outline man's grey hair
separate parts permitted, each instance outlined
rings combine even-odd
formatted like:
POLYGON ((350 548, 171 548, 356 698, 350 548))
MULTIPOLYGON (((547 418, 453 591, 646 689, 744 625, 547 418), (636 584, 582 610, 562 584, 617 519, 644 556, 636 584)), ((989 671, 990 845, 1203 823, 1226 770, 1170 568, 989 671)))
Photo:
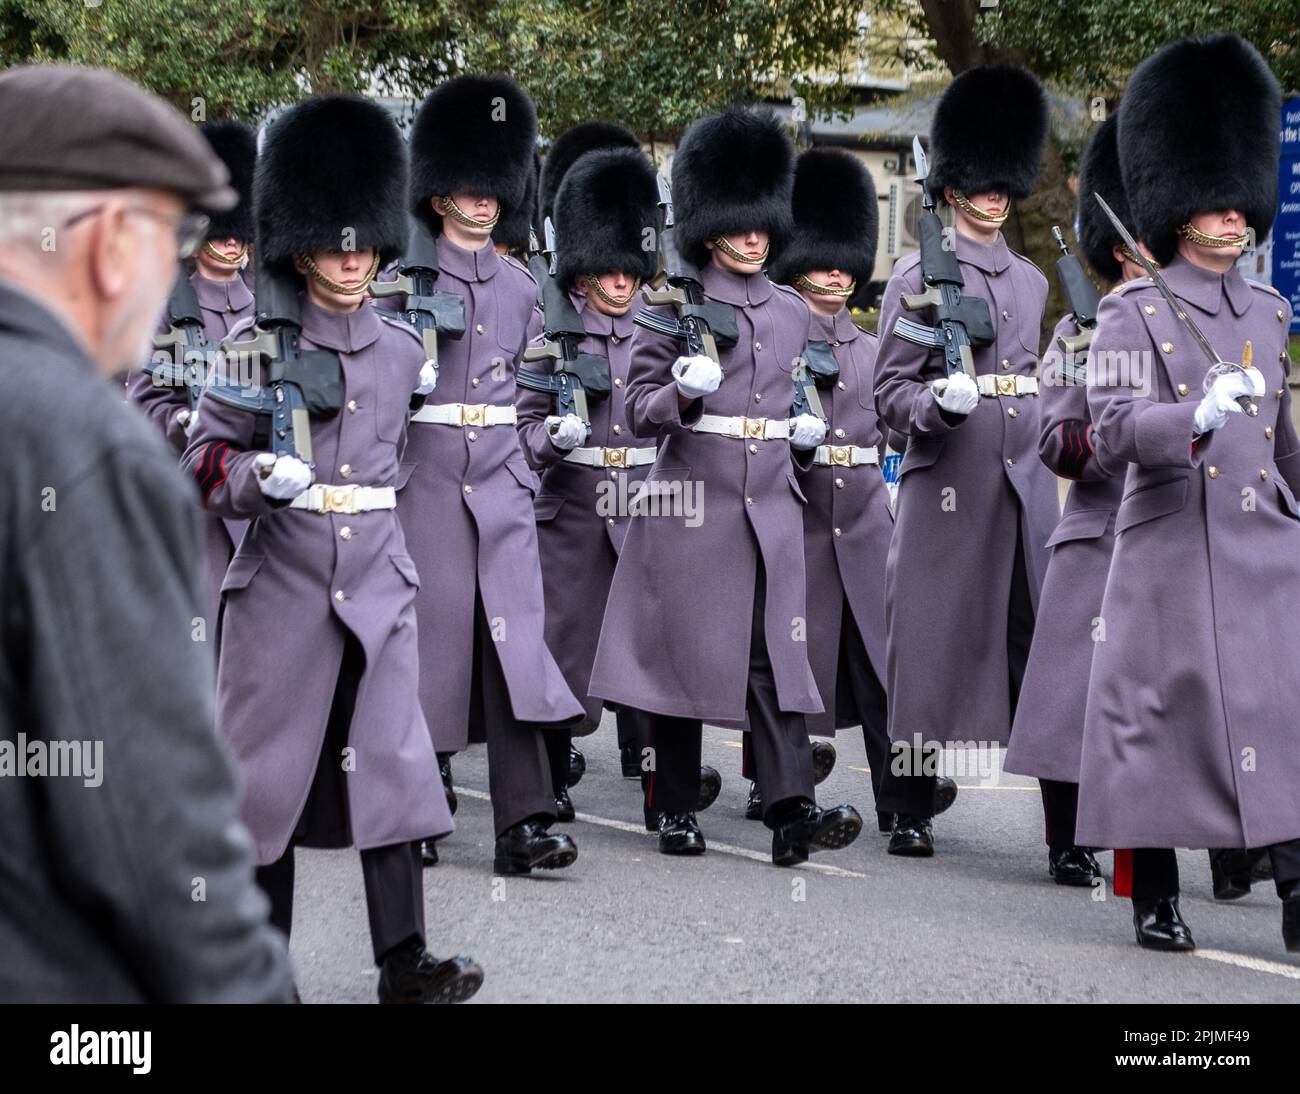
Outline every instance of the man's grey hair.
POLYGON ((58 252, 58 232, 69 219, 103 201, 106 193, 95 191, 0 191, 0 247, 21 247, 40 252, 58 252))

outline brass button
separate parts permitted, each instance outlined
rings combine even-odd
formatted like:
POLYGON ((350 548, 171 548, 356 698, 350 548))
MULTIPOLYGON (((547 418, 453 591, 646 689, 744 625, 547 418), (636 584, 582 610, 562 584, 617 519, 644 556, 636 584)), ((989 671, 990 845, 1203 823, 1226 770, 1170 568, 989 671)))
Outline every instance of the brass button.
POLYGON ((1285 390, 1284 388, 1280 388, 1275 391, 1275 397, 1280 400, 1283 397, 1285 390))
POLYGON ((1272 439, 1274 434, 1274 429, 1270 426, 1265 427, 1264 434, 1267 439, 1272 439))
POLYGON ((1001 367, 1004 369, 1010 369, 1010 363, 1009 359, 1003 359, 1001 362, 1001 367))
POLYGON ((358 403, 354 400, 349 400, 347 404, 347 408, 350 413, 355 413, 358 409, 358 403))
POLYGON ((845 432, 843 428, 838 428, 834 430, 834 435, 838 438, 845 438, 845 432))
POLYGON ((836 488, 844 488, 844 478, 837 478, 834 480, 836 488))
POLYGON ((345 526, 339 530, 339 535, 341 539, 348 540, 352 537, 352 531, 350 526, 345 526))
POLYGON ((1285 363, 1288 359, 1288 355, 1284 349, 1283 351, 1279 352, 1279 362, 1285 363))
POLYGON ((749 446, 749 450, 751 454, 756 454, 758 450, 757 445, 751 443, 749 446))
POLYGON ((334 599, 338 602, 342 602, 346 600, 346 594, 341 590, 337 590, 334 594, 334 599))
POLYGON ((1009 320, 1011 317, 1010 312, 1004 309, 1001 314, 1003 320, 1009 320))
POLYGON ((620 425, 616 424, 612 426, 612 432, 615 434, 621 434, 622 430, 620 425))
POLYGON ((468 484, 464 484, 463 489, 465 494, 471 494, 473 491, 473 487, 468 484))
POLYGON ((1154 306, 1150 304, 1146 304, 1148 305, 1144 305, 1143 310, 1148 316, 1154 316, 1156 310, 1154 306))
POLYGON ((837 382, 837 388, 840 390, 846 390, 846 386, 845 382, 841 380, 837 382))
POLYGON ((1006 464, 1009 468, 1015 465, 1015 458, 1007 458, 1006 464))
POLYGON ((345 478, 351 477, 352 472, 352 465, 344 463, 339 469, 340 475, 345 478))
POLYGON ((842 536, 842 528, 836 527, 833 531, 835 536, 838 537, 842 536))
POLYGON ((607 518, 607 524, 610 526, 614 526, 615 522, 614 518, 607 518))
POLYGON ((755 402, 762 402, 763 395, 760 391, 755 394, 755 402))
POLYGON ((1276 311, 1276 315, 1279 321, 1284 321, 1285 317, 1285 312, 1281 309, 1276 311))
POLYGON ((1267 469, 1260 469, 1259 474, 1261 480, 1267 480, 1269 476, 1269 473, 1267 469))
POLYGON ((476 325, 475 329, 478 334, 485 334, 485 329, 484 325, 480 323, 476 325))
POLYGON ((613 382, 615 387, 623 387, 623 380, 620 378, 615 378, 613 382))
POLYGON ((1008 415, 1013 418, 1018 416, 1019 410, 1013 406, 1008 408, 1008 415))
POLYGON ((618 335, 613 335, 611 339, 614 345, 620 344, 621 339, 618 335))
POLYGON ((1185 383, 1181 383, 1176 386, 1179 396, 1186 396, 1189 391, 1188 385, 1185 383))
POLYGON ((1161 348, 1164 353, 1168 354, 1173 352, 1173 343, 1166 341, 1161 344, 1161 348))
POLYGON ((755 351, 762 351, 762 346, 761 342, 756 341, 754 344, 755 351))
POLYGON ((475 441, 477 438, 477 432, 472 430, 467 432, 467 436, 469 441, 475 441))
POLYGON ((477 377, 473 377, 470 382, 472 387, 477 388, 480 384, 480 379, 477 377))
POLYGON ((752 506, 754 503, 754 499, 748 495, 745 499, 746 506, 752 506))
POLYGON ((1219 469, 1215 466, 1210 466, 1208 469, 1208 474, 1210 478, 1217 478, 1219 475, 1219 469))

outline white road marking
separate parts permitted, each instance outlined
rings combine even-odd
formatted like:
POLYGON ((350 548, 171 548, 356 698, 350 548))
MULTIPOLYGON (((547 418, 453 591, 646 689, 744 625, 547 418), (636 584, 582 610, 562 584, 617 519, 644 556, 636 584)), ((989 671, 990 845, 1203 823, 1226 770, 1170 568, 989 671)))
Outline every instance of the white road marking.
MULTIPOLYGON (((574 819, 581 822, 638 835, 646 839, 655 838, 655 833, 646 832, 643 825, 577 812, 574 819)), ((764 853, 712 840, 706 836, 708 853, 719 852, 771 865, 771 853, 764 853)), ((867 878, 866 874, 814 861, 810 861, 792 869, 806 869, 831 876, 842 877, 867 878)), ((487 792, 456 786, 457 797, 467 797, 490 802, 490 796, 487 792)))
POLYGON ((1222 963, 1254 971, 1277 975, 1300 981, 1300 967, 1214 949, 1198 949, 1191 952, 1192 956, 1222 963))

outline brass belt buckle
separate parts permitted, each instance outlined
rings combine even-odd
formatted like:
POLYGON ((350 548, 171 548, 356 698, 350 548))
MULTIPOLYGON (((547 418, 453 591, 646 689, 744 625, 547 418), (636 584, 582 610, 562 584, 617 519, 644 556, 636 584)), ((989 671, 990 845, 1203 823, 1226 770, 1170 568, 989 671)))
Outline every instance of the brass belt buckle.
POLYGON ((847 466, 851 465, 851 446, 833 446, 831 449, 831 461, 834 465, 847 466))
POLYGON ((325 490, 324 503, 323 507, 326 512, 339 513, 355 513, 355 499, 356 485, 347 486, 334 486, 325 490))
POLYGON ((604 453, 605 457, 604 462, 606 466, 613 467, 626 467, 629 450, 626 446, 619 448, 608 448, 604 449, 604 453))
POLYGON ((1001 396, 1016 396, 1016 381, 1017 377, 1013 375, 999 375, 995 377, 997 394, 1001 396))
POLYGON ((759 439, 765 439, 765 429, 767 418, 758 418, 752 419, 747 417, 743 419, 743 428, 744 436, 748 438, 759 439))
POLYGON ((461 426, 477 426, 481 427, 485 425, 486 409, 486 404, 462 404, 461 426))

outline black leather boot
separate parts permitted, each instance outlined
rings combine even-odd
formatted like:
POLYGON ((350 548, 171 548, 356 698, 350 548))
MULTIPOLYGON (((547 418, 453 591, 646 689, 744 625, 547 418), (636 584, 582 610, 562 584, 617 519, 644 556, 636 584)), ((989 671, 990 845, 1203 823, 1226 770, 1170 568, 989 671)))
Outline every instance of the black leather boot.
POLYGON ((840 849, 851 844, 862 831, 862 818, 855 808, 846 804, 823 810, 812 801, 803 801, 791 817, 773 829, 772 848, 772 862, 779 866, 794 866, 806 861, 813 851, 840 849))
POLYGON ((439 858, 435 839, 426 839, 421 841, 420 848, 421 860, 423 867, 431 867, 438 864, 439 858))
POLYGON ((555 801, 556 821, 565 823, 572 822, 575 818, 575 810, 567 788, 560 788, 556 793, 555 801))
POLYGON ((1090 887, 1101 874, 1100 866, 1090 850, 1076 846, 1061 850, 1049 850, 1049 874, 1058 885, 1069 886, 1090 887))
POLYGON ((1137 942, 1143 948, 1160 951, 1191 951, 1196 947, 1189 929, 1180 914, 1177 895, 1133 902, 1133 917, 1137 942))
POLYGON ((824 782, 835 766, 837 755, 835 748, 830 742, 822 740, 812 741, 812 749, 814 784, 819 785, 824 782))
POLYGON ((1252 857, 1249 851, 1242 849, 1210 849, 1209 856, 1212 879, 1213 895, 1216 900, 1227 901, 1239 899, 1250 893, 1252 882, 1252 857))
POLYGON ((559 869, 569 866, 576 860, 578 852, 573 841, 567 834, 550 834, 539 822, 530 820, 517 824, 498 836, 495 843, 494 872, 500 875, 526 875, 533 869, 559 869))
POLYGON ((569 770, 567 787, 571 788, 577 785, 581 780, 586 771, 586 763, 584 754, 571 744, 569 750, 569 770))
POLYGON ((763 804, 760 790, 756 782, 751 781, 744 815, 747 820, 761 820, 763 815, 763 804))
POLYGON ((429 953, 418 938, 413 937, 386 954, 382 963, 378 987, 378 999, 381 1004, 416 1003, 456 1003, 465 1001, 474 995, 483 983, 483 971, 469 956, 460 955, 442 961, 429 953))
POLYGON ((887 853, 894 855, 908 857, 931 857, 934 851, 932 823, 930 818, 898 813, 895 818, 887 853))
POLYGON ((715 768, 703 764, 700 769, 700 782, 696 808, 697 812, 704 811, 716 801, 720 793, 722 782, 720 774, 715 768))
POLYGON ((661 853, 669 855, 697 855, 705 853, 706 847, 704 838, 693 813, 682 814, 661 814, 659 820, 659 849, 661 853))
POLYGON ((945 812, 954 802, 958 793, 958 785, 952 778, 942 775, 938 775, 935 782, 932 817, 945 812))
POLYGON ((450 765, 450 754, 438 754, 438 761, 439 769, 446 795, 449 811, 454 815, 458 806, 458 801, 454 790, 450 765))

